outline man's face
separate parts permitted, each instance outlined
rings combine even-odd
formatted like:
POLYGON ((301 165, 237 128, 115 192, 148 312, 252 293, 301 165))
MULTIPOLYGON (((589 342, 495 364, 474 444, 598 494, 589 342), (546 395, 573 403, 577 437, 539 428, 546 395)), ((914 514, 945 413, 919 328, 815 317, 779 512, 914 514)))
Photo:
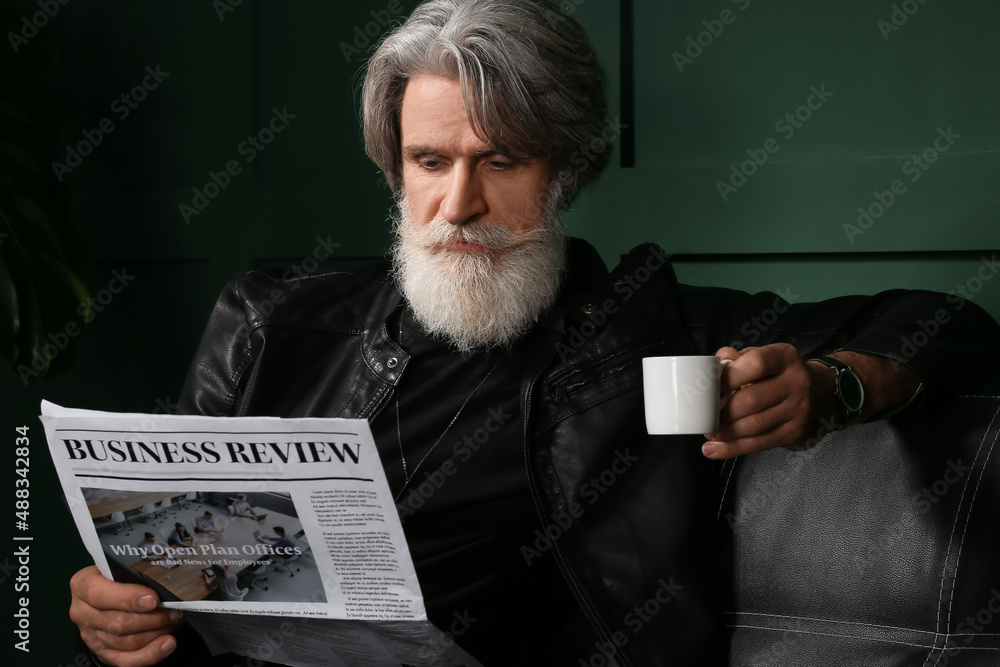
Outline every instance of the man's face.
POLYGON ((469 123, 458 81, 420 75, 410 80, 404 95, 401 118, 404 195, 400 198, 393 258, 398 285, 426 331, 443 337, 463 352, 479 347, 508 345, 529 330, 539 315, 555 301, 565 264, 565 242, 556 212, 561 188, 549 160, 503 154, 476 136, 469 123))
MULTIPOLYGON (((459 227, 485 221, 503 225, 515 233, 538 226, 554 171, 549 160, 513 155, 504 155, 478 137, 469 122, 459 80, 417 75, 409 81, 405 90, 400 118, 404 185, 414 225, 419 228, 436 218, 459 227)), ((457 241, 448 244, 446 252, 484 252, 480 244, 457 241)))

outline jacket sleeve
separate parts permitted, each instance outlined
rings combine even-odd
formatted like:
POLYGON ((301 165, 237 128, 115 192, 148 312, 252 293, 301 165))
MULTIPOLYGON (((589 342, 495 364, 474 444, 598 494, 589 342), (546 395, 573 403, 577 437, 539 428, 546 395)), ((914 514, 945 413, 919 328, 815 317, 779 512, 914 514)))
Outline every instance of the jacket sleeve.
POLYGON ((784 342, 794 345, 804 357, 846 350, 882 356, 909 366, 929 389, 951 393, 977 391, 1000 373, 1000 326, 981 307, 954 295, 923 291, 893 290, 870 296, 847 296, 814 303, 789 303, 789 299, 771 292, 752 294, 730 289, 695 287, 680 285, 684 323, 697 348, 709 355, 726 345, 738 348, 784 342))
POLYGON ((231 416, 235 402, 240 378, 252 360, 250 335, 253 318, 239 292, 240 283, 237 279, 226 286, 218 299, 199 344, 180 395, 177 413, 216 416, 231 416))

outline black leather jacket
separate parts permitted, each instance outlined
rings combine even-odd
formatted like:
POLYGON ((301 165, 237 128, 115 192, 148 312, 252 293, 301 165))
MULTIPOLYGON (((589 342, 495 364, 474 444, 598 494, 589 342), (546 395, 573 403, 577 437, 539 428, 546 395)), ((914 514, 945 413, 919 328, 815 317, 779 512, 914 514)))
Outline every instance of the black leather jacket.
MULTIPOLYGON (((643 418, 641 360, 644 356, 712 354, 722 345, 761 345, 778 340, 793 343, 804 355, 848 349, 884 355, 909 364, 928 385, 951 390, 976 388, 999 371, 1000 327, 979 309, 956 298, 923 292, 890 291, 873 297, 845 297, 814 304, 788 304, 776 294, 679 286, 664 251, 651 244, 637 247, 610 273, 591 246, 573 239, 570 244, 571 269, 557 307, 543 317, 531 336, 531 358, 522 388, 525 466, 542 536, 532 548, 552 551, 595 636, 594 654, 614 653, 621 665, 708 665, 718 659, 721 598, 728 589, 715 536, 718 505, 716 466, 700 455, 701 437, 647 436, 643 418), (911 350, 905 343, 943 308, 950 317, 926 343, 911 350)), ((402 298, 382 265, 372 273, 334 273, 285 282, 252 271, 226 287, 217 303, 181 397, 181 412, 215 415, 257 415, 373 418, 384 408, 407 366, 408 356, 386 331, 385 320, 402 298)))

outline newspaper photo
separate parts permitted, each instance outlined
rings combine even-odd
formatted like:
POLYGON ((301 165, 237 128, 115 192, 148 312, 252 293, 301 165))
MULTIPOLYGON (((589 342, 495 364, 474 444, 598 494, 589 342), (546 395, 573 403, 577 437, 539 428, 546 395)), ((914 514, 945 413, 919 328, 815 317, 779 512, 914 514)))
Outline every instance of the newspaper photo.
POLYGON ((291 665, 477 665, 429 622, 405 537, 367 421, 342 419, 298 419, 124 414, 68 409, 43 401, 41 418, 67 502, 84 544, 102 573, 113 581, 144 584, 158 592, 162 606, 187 610, 190 624, 200 631, 213 653, 232 652, 291 665))

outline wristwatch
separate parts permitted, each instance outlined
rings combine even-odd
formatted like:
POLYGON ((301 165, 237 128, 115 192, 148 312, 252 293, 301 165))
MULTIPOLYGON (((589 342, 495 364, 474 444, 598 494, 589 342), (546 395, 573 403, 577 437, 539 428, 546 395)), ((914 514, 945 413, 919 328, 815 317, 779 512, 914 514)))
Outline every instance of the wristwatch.
POLYGON ((864 401, 864 390, 859 377, 847 364, 830 357, 825 356, 808 359, 810 361, 818 361, 832 368, 835 374, 834 394, 839 400, 845 411, 848 420, 859 415, 862 409, 864 401))

